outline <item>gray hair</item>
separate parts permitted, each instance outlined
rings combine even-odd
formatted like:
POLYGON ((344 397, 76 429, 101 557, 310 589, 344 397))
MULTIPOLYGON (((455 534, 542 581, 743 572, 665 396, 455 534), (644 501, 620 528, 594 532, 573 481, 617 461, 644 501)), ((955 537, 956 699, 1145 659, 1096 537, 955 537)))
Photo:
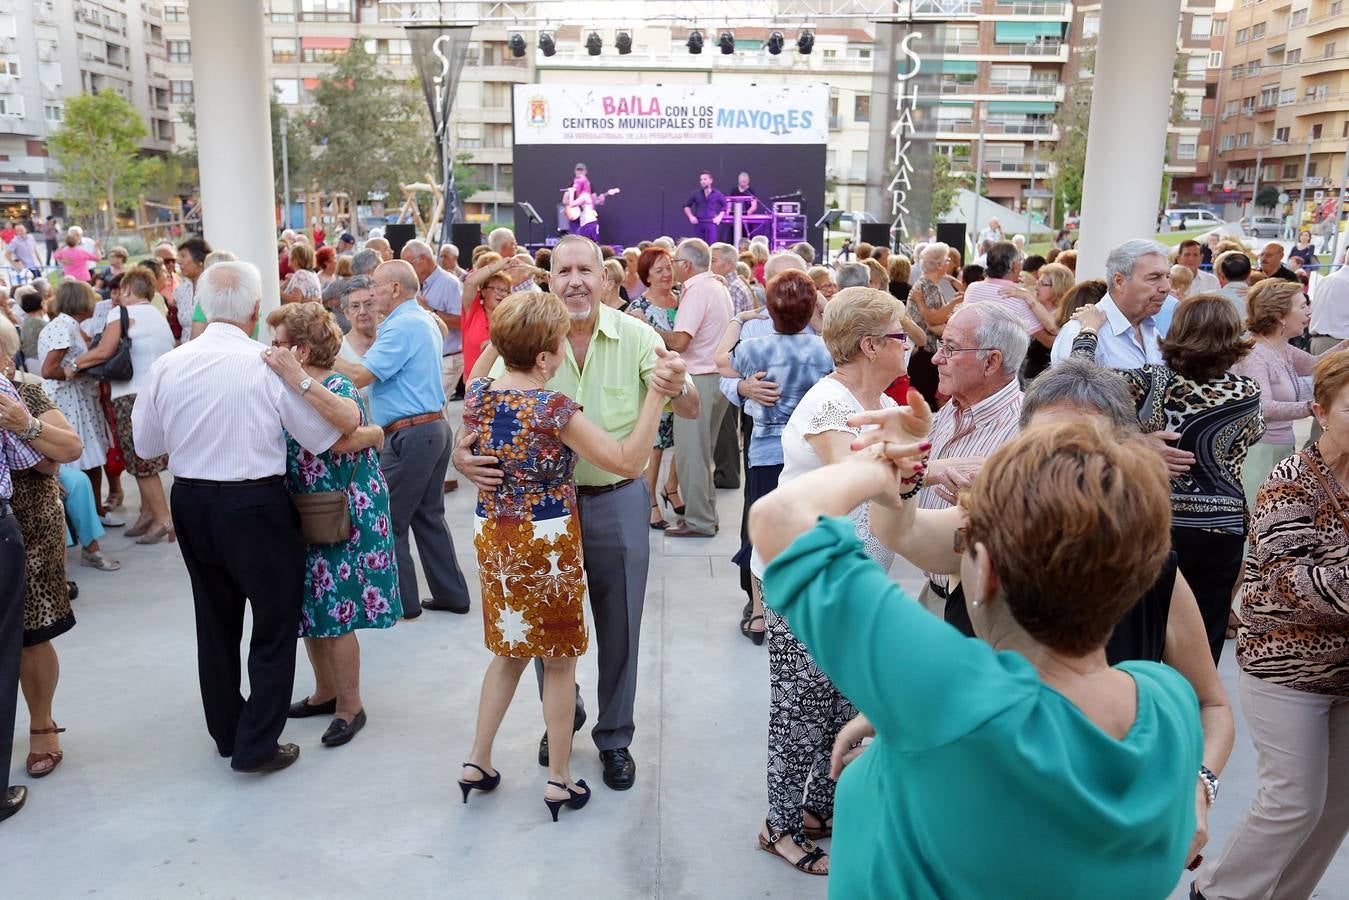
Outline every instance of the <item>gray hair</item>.
MULTIPOLYGON (((1029 335, 1025 326, 1017 316, 1002 306, 990 303, 979 303, 971 307, 979 313, 979 324, 974 332, 974 339, 977 347, 995 349, 1002 353, 1002 374, 1015 378, 1028 351, 1029 335)), ((980 359, 987 359, 989 350, 980 350, 977 355, 980 359)))
POLYGON ((816 252, 814 247, 810 244, 806 242, 797 242, 791 246, 790 251, 798 255, 806 262, 807 266, 813 265, 816 257, 816 252))
POLYGON ((852 287, 870 287, 871 273, 867 266, 861 263, 849 262, 839 266, 835 276, 835 281, 840 289, 852 287))
POLYGON ((696 272, 708 271, 710 264, 710 254, 707 244, 699 238, 687 238, 680 242, 675 254, 676 258, 685 260, 691 263, 696 272))
POLYGON ((1068 358, 1040 375, 1026 388, 1020 420, 1021 427, 1025 428, 1037 412, 1044 408, 1065 403, 1081 411, 1099 413, 1121 429, 1137 430, 1139 426, 1134 402, 1124 378, 1114 371, 1104 368, 1089 360, 1078 358, 1068 358))
POLYGON ((668 236, 662 236, 652 241, 653 245, 660 246, 673 253, 676 247, 674 239, 668 236))
POLYGON ((205 258, 203 264, 203 268, 209 267, 217 263, 237 261, 237 256, 233 253, 227 250, 219 250, 210 252, 205 258))
POLYGON ((1111 250, 1105 262, 1107 286, 1114 287, 1114 276, 1120 275, 1126 280, 1132 277, 1136 264, 1143 256, 1158 255, 1169 262, 1168 248, 1158 241, 1147 239, 1133 239, 1124 242, 1111 250))
POLYGON ((790 270, 806 271, 807 267, 803 259, 798 255, 789 251, 781 251, 768 258, 764 265, 764 276, 765 282, 783 272, 790 270))
POLYGON ((447 242, 440 245, 437 252, 439 256, 447 252, 451 253, 457 261, 459 254, 459 249, 455 244, 447 242))
POLYGON ((934 242, 926 245, 919 255, 920 270, 924 273, 935 270, 941 266, 945 265, 949 259, 950 247, 943 242, 934 242))
POLYGON ((604 272, 607 278, 616 285, 621 285, 626 276, 626 269, 622 261, 617 258, 612 258, 604 262, 603 267, 604 272))
POLYGON ((487 243, 493 252, 501 253, 508 242, 513 242, 516 240, 512 229, 501 227, 490 232, 488 236, 487 243))
POLYGON ((351 259, 352 271, 354 276, 364 275, 372 273, 383 260, 379 252, 373 249, 362 249, 354 254, 351 259))
POLYGON ((366 274, 352 276, 342 281, 337 291, 337 295, 342 301, 345 308, 347 297, 352 293, 359 290, 369 290, 374 288, 375 284, 371 275, 366 274))
POLYGON ((582 242, 591 249, 595 255, 597 268, 602 270, 604 263, 603 254, 598 244, 583 235, 572 233, 561 236, 553 247, 550 256, 550 274, 556 271, 558 256, 558 250, 565 244, 582 242))
POLYGON ((400 257, 406 260, 424 257, 428 257, 434 259, 435 255, 427 243, 418 239, 412 239, 405 242, 400 252, 400 257))
POLYGON ((197 303, 201 305, 208 321, 222 320, 234 322, 245 322, 251 318, 261 297, 261 281, 259 271, 252 263, 240 261, 218 263, 204 270, 198 281, 195 297, 197 303))
POLYGON ((738 259, 738 252, 735 247, 730 244, 722 242, 716 242, 709 247, 709 251, 712 256, 724 262, 735 263, 738 259))

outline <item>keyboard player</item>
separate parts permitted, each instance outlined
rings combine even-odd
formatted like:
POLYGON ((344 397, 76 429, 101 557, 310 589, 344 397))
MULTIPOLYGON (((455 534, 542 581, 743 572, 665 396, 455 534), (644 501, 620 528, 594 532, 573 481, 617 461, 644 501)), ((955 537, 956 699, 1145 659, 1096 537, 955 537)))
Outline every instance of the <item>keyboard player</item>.
POLYGON ((763 216, 768 211, 760 202, 755 191, 751 185, 749 173, 741 171, 738 176, 736 189, 733 195, 727 197, 727 207, 721 230, 721 239, 738 247, 739 237, 752 236, 765 230, 770 218, 763 216), (742 225, 740 236, 735 234, 735 207, 739 203, 745 204, 741 211, 742 225), (759 216, 761 219, 745 221, 746 217, 759 216), (749 198, 747 204, 743 198, 749 198))

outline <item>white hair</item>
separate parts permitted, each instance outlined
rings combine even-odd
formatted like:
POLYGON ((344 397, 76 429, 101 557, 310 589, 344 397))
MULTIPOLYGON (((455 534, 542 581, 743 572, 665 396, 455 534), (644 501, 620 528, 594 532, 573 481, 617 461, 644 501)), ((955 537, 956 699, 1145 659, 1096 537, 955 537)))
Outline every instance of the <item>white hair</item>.
POLYGON ((280 237, 283 240, 290 241, 294 241, 298 234, 293 229, 287 228, 282 231, 280 237))
POLYGON ((653 245, 660 246, 671 252, 674 252, 676 245, 672 237, 662 236, 652 241, 653 245))
POLYGON ((715 242, 709 248, 709 252, 716 258, 724 262, 735 263, 738 258, 738 253, 734 246, 730 244, 722 242, 715 242))
POLYGON ((208 321, 222 320, 234 322, 245 322, 252 317, 261 296, 261 281, 259 271, 252 263, 239 261, 217 263, 205 269, 199 279, 195 291, 196 302, 201 305, 208 321))
POLYGON ((865 264, 857 262, 848 262, 839 266, 835 277, 836 283, 840 289, 855 287, 869 287, 871 279, 871 271, 865 264))
POLYGON ((584 236, 579 234, 569 233, 561 237, 553 247, 550 257, 550 273, 556 272, 558 252, 564 244, 577 243, 583 243, 594 252, 598 268, 602 269, 604 264, 603 256, 599 245, 584 236))
POLYGON ((158 250, 166 247, 176 255, 176 248, 170 241, 160 241, 153 247, 152 252, 157 254, 158 250))
POLYGON ((490 232, 488 236, 487 243, 493 252, 501 253, 503 248, 509 243, 516 240, 514 233, 509 228, 501 227, 490 232))
POLYGON ((678 246, 675 257, 690 262, 697 272, 704 272, 709 270, 711 257, 707 244, 699 238, 685 238, 678 246))
POLYGON ((237 256, 232 252, 225 250, 218 250, 210 253, 206 256, 203 264, 203 268, 207 268, 217 263, 237 261, 237 256))
POLYGON ((766 262, 764 268, 764 277, 766 281, 785 271, 794 270, 807 271, 808 267, 802 257, 790 251, 781 251, 772 255, 766 262))
POLYGON ((413 259, 423 257, 435 258, 435 255, 427 243, 418 239, 411 239, 404 244, 400 252, 400 257, 404 259, 413 259))
POLYGON ((1014 245, 1019 249, 1023 247, 1026 241, 1025 235, 1017 233, 1013 236, 1011 240, 1014 245))
POLYGON ((438 250, 438 254, 443 254, 447 252, 451 253, 455 258, 457 260, 459 256, 459 250, 455 244, 447 242, 441 245, 438 250))
POLYGON ((934 271, 948 263, 950 249, 948 245, 943 242, 934 242, 925 245, 919 256, 920 270, 925 273, 930 271, 934 271))
MULTIPOLYGON (((1029 344, 1029 334, 1019 318, 1003 306, 990 303, 978 303, 973 308, 979 314, 979 323, 974 332, 974 340, 978 347, 999 350, 1002 355, 1002 374, 1015 378, 1026 355, 1029 344)), ((989 351, 980 349, 977 354, 980 359, 986 359, 989 351)))
POLYGON ((1169 263, 1168 248, 1158 241, 1146 239, 1133 239, 1124 242, 1110 251, 1105 262, 1106 272, 1106 280, 1108 287, 1113 288, 1115 275, 1122 275, 1125 280, 1131 278, 1137 262, 1143 257, 1149 255, 1158 255, 1169 263))
POLYGON ((67 230, 67 234, 76 236, 78 238, 82 238, 83 234, 83 228, 77 225, 72 225, 67 230))
POLYGON ((755 237, 751 238, 750 243, 751 246, 758 244, 764 246, 765 248, 769 247, 769 242, 767 237, 763 235, 756 235, 755 237))

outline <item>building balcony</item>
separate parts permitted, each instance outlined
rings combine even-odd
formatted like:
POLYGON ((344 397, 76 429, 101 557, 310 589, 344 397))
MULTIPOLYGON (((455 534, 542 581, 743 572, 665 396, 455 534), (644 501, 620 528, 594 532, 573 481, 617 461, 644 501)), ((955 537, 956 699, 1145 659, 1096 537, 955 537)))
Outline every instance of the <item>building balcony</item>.
POLYGON ((982 86, 977 82, 948 82, 941 82, 939 94, 943 97, 952 96, 974 99, 985 97, 999 98, 1014 97, 1023 97, 1062 102, 1065 95, 1065 86, 1057 82, 1039 82, 1035 81, 1015 82, 990 82, 982 86))
POLYGON ((1058 2, 1039 0, 1007 0, 1007 2, 999 2, 990 17, 999 20, 1011 19, 1024 17, 1041 20, 1072 21, 1073 15, 1073 4, 1069 2, 1058 2))
POLYGON ((1068 62, 1068 43, 1057 41, 1050 41, 1041 43, 994 43, 985 47, 972 43, 950 44, 943 47, 943 54, 947 58, 1006 61, 1017 60, 1040 62, 1068 62))
MULTIPOLYGON (((1039 124, 1018 124, 984 123, 983 133, 986 138, 1034 140, 1052 142, 1059 140, 1059 130, 1053 123, 1039 124)), ((935 140, 975 140, 981 131, 973 122, 938 122, 935 135, 935 140)))
POLYGON ((1330 112, 1349 111, 1349 92, 1342 92, 1319 98, 1299 98, 1294 107, 1294 113, 1295 117, 1314 116, 1330 112))
POLYGON ((1326 14, 1310 20, 1304 26, 1306 37, 1325 35, 1337 31, 1349 29, 1349 21, 1343 12, 1339 14, 1326 14))
POLYGON ((1304 78, 1324 74, 1342 72, 1345 68, 1345 60, 1342 53, 1337 53, 1332 56, 1309 60, 1304 59, 1302 63, 1297 67, 1296 72, 1298 76, 1304 78))
POLYGON ((1053 166, 1046 161, 1034 166, 1030 160, 994 160, 985 162, 984 171, 986 177, 997 179, 1029 179, 1033 176, 1038 179, 1046 179, 1053 176, 1053 166))

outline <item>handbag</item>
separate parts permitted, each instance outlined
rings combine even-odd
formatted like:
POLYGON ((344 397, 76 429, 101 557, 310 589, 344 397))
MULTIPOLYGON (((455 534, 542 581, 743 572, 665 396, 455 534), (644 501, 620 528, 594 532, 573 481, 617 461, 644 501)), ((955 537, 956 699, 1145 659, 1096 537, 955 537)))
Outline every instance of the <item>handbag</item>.
POLYGON ((1303 450, 1300 454, 1303 462, 1312 472, 1327 495, 1331 508, 1335 512, 1346 532, 1346 537, 1349 537, 1349 515, 1340 503, 1334 491, 1315 461, 1307 451, 1303 450))
MULTIPOLYGON (((100 380, 129 381, 133 377, 132 352, 132 343, 129 333, 129 315, 125 306, 119 306, 121 331, 116 349, 108 359, 101 363, 86 369, 82 373, 100 380)), ((96 346, 102 337, 101 333, 91 346, 96 346)))
POLYGON ((307 544, 337 544, 349 540, 352 530, 348 500, 348 492, 353 481, 358 462, 354 462, 346 490, 291 494, 291 499, 300 515, 302 535, 307 544))

